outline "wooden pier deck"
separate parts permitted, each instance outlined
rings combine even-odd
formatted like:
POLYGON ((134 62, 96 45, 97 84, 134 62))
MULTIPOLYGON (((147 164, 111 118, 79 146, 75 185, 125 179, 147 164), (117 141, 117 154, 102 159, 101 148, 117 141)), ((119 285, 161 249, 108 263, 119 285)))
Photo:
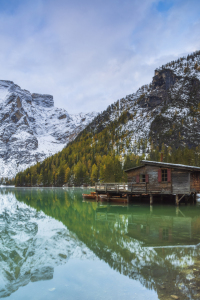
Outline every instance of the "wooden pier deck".
POLYGON ((127 173, 128 181, 127 183, 97 183, 95 186, 95 190, 97 195, 102 194, 106 194, 109 199, 115 197, 126 197, 128 203, 133 197, 140 196, 148 196, 150 200, 150 204, 153 204, 153 199, 158 196, 162 199, 164 196, 171 200, 173 198, 177 206, 181 201, 186 203, 192 199, 193 202, 196 202, 196 194, 200 192, 200 169, 199 167, 174 164, 169 163, 146 161, 142 161, 142 165, 138 167, 130 169, 125 171, 127 173))
POLYGON ((123 193, 131 192, 132 188, 126 183, 105 183, 101 184, 95 184, 95 191, 98 193, 106 194, 107 193, 112 193, 116 194, 123 193))
POLYGON ((105 183, 103 184, 97 184, 95 185, 95 189, 97 200, 98 198, 99 200, 98 195, 106 195, 107 197, 102 199, 107 201, 111 201, 118 202, 116 197, 124 197, 118 199, 122 199, 124 200, 120 202, 128 203, 135 200, 136 199, 140 199, 142 203, 145 198, 145 201, 148 197, 150 204, 151 206, 156 198, 156 200, 160 199, 160 202, 163 203, 163 199, 168 199, 168 203, 170 203, 174 201, 177 206, 181 203, 179 202, 184 202, 185 204, 190 203, 196 203, 196 193, 173 194, 167 193, 167 194, 162 191, 156 190, 158 191, 149 191, 147 187, 148 186, 142 186, 138 185, 136 189, 134 184, 109 183, 105 183))

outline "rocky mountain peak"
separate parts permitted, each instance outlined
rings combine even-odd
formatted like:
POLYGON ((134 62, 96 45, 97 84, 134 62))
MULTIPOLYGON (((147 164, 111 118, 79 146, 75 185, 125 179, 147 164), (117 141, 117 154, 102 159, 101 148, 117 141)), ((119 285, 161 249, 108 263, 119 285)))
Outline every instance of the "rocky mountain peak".
POLYGON ((32 96, 32 101, 37 105, 39 105, 45 107, 54 107, 54 103, 53 96, 51 95, 44 95, 40 94, 34 93, 30 96, 32 96))
POLYGON ((87 124, 92 120, 96 113, 70 115, 66 110, 55 108, 54 103, 53 96, 45 94, 32 94, 28 91, 22 89, 11 81, 1 80, 0 83, 0 164, 0 177, 14 177, 17 171, 22 170, 31 165, 43 160, 50 155, 52 155, 59 151, 77 136, 80 131, 84 129, 87 124))
POLYGON ((168 90, 171 86, 175 84, 175 83, 178 79, 178 77, 174 74, 172 70, 167 69, 164 69, 160 70, 155 70, 155 76, 153 77, 152 86, 153 89, 160 88, 162 88, 164 90, 168 90))
POLYGON ((122 149, 122 155, 129 153, 141 154, 149 151, 152 143, 155 146, 161 147, 164 142, 164 145, 177 148, 182 146, 197 147, 200 143, 200 51, 197 51, 186 57, 179 58, 178 60, 170 62, 156 69, 151 83, 140 87, 136 92, 118 100, 109 106, 103 113, 98 115, 85 130, 99 133, 112 123, 115 128, 116 138, 115 144, 116 149, 122 149))

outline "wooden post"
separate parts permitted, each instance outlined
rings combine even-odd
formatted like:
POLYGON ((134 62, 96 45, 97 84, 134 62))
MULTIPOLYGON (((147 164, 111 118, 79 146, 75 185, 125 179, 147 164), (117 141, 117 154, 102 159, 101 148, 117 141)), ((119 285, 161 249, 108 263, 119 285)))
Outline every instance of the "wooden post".
POLYGON ((188 196, 185 196, 185 205, 189 204, 188 203, 188 196))
POLYGON ((196 203, 196 193, 194 193, 194 203, 196 203))
POLYGON ((176 205, 179 205, 178 193, 177 195, 176 193, 176 205))
POLYGON ((99 201, 99 197, 97 192, 96 197, 96 201, 98 202, 99 201))
POLYGON ((110 195, 111 194, 107 193, 107 202, 111 201, 110 200, 110 195))
POLYGON ((150 205, 150 214, 154 213, 153 212, 153 205, 150 205))
POLYGON ((153 196, 154 195, 150 194, 150 205, 154 204, 153 203, 153 196))

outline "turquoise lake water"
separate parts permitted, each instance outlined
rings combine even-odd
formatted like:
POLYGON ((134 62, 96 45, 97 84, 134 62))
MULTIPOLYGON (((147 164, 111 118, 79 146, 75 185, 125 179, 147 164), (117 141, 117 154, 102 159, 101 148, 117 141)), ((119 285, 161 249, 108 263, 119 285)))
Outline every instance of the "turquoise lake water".
POLYGON ((151 299, 172 299, 171 294, 183 299, 200 299, 200 204, 176 207, 172 205, 155 205, 151 208, 146 204, 136 204, 122 205, 89 201, 83 201, 82 194, 91 191, 79 188, 74 189, 50 188, 42 189, 0 188, 0 298, 19 299, 93 299, 151 299))

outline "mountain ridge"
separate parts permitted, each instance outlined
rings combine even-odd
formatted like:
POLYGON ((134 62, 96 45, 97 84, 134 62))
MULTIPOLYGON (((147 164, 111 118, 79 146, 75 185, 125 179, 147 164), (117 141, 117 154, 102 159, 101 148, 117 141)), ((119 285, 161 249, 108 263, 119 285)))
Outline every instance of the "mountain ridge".
POLYGON ((81 130, 83 130, 96 114, 95 112, 88 113, 84 114, 82 113, 74 115, 69 114, 65 109, 59 109, 54 107, 54 103, 53 96, 45 94, 45 95, 34 93, 32 94, 28 91, 22 89, 12 81, 0 80, 0 122, 1 126, 0 131, 0 177, 14 177, 16 173, 25 169, 31 165, 43 160, 47 157, 61 151, 67 143, 74 139, 81 130))
POLYGON ((36 167, 16 176, 16 185, 29 185, 38 183, 44 185, 61 185, 66 182, 77 185, 85 183, 93 183, 98 180, 107 182, 120 181, 126 180, 123 174, 123 169, 138 165, 141 158, 143 159, 148 156, 152 160, 158 159, 158 154, 161 149, 165 152, 164 158, 172 162, 186 164, 199 164, 198 154, 200 149, 195 150, 200 144, 200 51, 197 52, 169 63, 157 69, 150 84, 142 86, 136 92, 121 99, 108 106, 106 110, 96 116, 88 126, 81 132, 77 135, 76 139, 60 152, 36 167), (193 149, 191 153, 193 157, 188 163, 187 157, 192 158, 188 154, 189 148, 193 149), (184 149, 180 156, 179 148, 184 149), (31 178, 35 179, 31 184, 31 178), (45 174, 48 170, 48 176, 45 174))

